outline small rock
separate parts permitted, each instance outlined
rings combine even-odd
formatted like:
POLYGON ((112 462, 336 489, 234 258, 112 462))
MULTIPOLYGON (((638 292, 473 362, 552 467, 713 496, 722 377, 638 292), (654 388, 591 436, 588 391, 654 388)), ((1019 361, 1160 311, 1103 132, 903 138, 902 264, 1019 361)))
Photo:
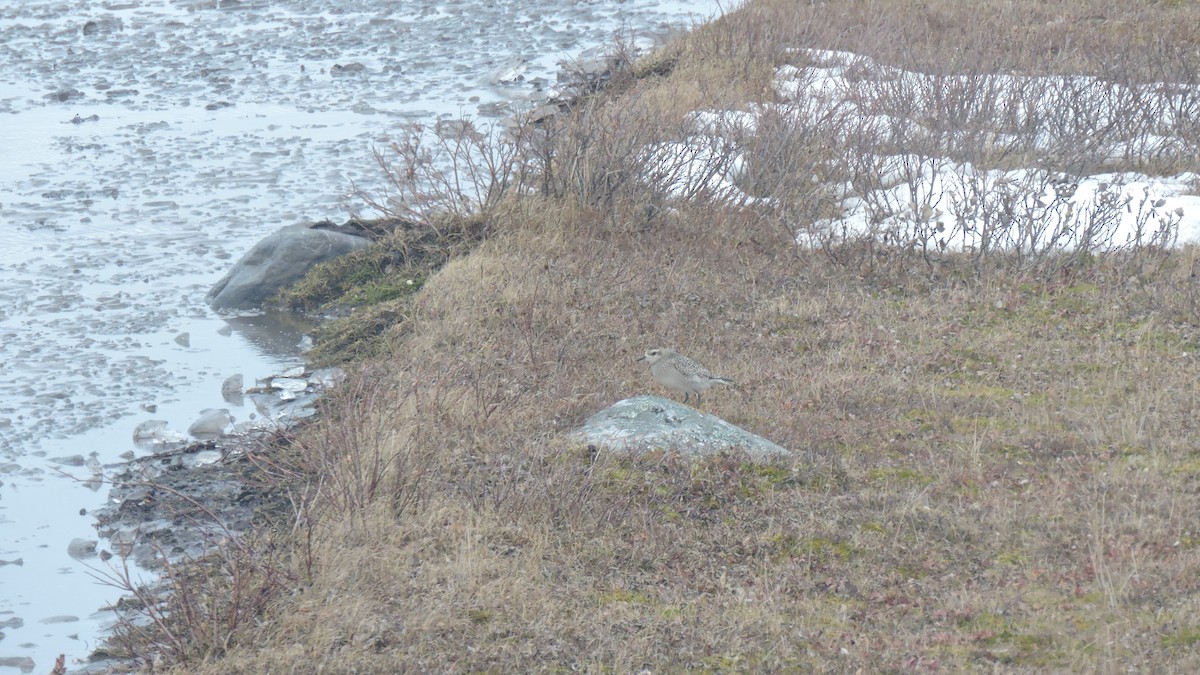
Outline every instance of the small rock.
POLYGON ((45 99, 56 102, 65 102, 71 100, 81 99, 85 97, 84 93, 74 88, 66 88, 44 95, 45 99))
POLYGON ((77 616, 69 615, 57 615, 41 619, 39 623, 46 624, 68 623, 77 622, 80 620, 77 616))
POLYGON ((225 401, 235 405, 242 405, 243 401, 244 378, 242 374, 236 374, 229 377, 222 383, 221 390, 222 397, 225 401))
POLYGON ((35 669, 36 665, 35 661, 29 657, 0 657, 0 666, 19 669, 22 673, 27 673, 31 672, 35 669))
POLYGON ((59 457, 49 460, 61 465, 79 467, 84 465, 86 461, 82 455, 73 455, 71 456, 59 457))
POLYGON ((94 557, 97 552, 97 541, 88 539, 76 538, 69 543, 67 551, 72 558, 79 559, 94 557))
POLYGON ((184 332, 179 334, 174 338, 174 342, 186 348, 190 346, 190 333, 184 332))
POLYGON ((366 71, 364 64, 353 62, 345 65, 335 64, 329 70, 331 76, 337 76, 353 74, 360 74, 366 71))
POLYGON ((200 417, 188 427, 188 433, 192 436, 198 438, 208 438, 220 436, 233 421, 232 417, 226 409, 207 409, 202 411, 200 417))
POLYGON ((330 368, 325 368, 314 371, 309 377, 309 382, 323 389, 330 390, 345 379, 345 372, 340 368, 332 367, 330 368))
POLYGON ((162 445, 186 441, 186 437, 176 431, 167 429, 168 422, 163 420, 148 420, 136 426, 133 435, 133 439, 139 446, 152 445, 162 445))
POLYGON ((298 393, 307 389, 308 383, 305 379, 287 377, 272 378, 271 385, 272 388, 281 390, 285 392, 298 393))

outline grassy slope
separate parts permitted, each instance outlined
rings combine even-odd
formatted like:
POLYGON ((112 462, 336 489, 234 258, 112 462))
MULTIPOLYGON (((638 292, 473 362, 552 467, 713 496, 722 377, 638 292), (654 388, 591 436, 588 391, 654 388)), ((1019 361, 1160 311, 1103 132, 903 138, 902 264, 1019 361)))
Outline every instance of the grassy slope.
MULTIPOLYGON (((1152 275, 1099 266, 1047 281, 995 274, 984 281, 933 284, 903 275, 861 278, 815 254, 794 251, 786 229, 751 211, 687 205, 648 224, 637 221, 637 204, 589 208, 566 200, 528 199, 506 204, 493 218, 495 235, 426 280, 381 357, 331 401, 326 418, 298 439, 293 478, 317 495, 298 520, 289 569, 300 582, 258 624, 233 630, 228 649, 197 645, 193 672, 328 672, 597 670, 938 669, 1194 669, 1200 665, 1200 447, 1195 443, 1200 307, 1193 250, 1174 253, 1152 275), (585 416, 622 397, 659 390, 634 357, 653 345, 674 345, 742 384, 706 397, 704 409, 794 450, 795 460, 758 466, 730 456, 694 466, 666 454, 631 461, 573 446, 566 436, 585 416)), ((667 120, 690 108, 762 97, 778 45, 816 39, 813 18, 785 3, 762 3, 693 37, 672 75, 633 85, 612 106, 667 120)), ((1152 6, 1135 3, 1108 31, 1148 19, 1152 6)), ((838 3, 847 26, 855 16, 896 3, 838 3)), ((955 22, 953 5, 929 4, 924 18, 955 22)), ((1064 3, 1058 13, 1086 18, 1094 7, 1064 3)))

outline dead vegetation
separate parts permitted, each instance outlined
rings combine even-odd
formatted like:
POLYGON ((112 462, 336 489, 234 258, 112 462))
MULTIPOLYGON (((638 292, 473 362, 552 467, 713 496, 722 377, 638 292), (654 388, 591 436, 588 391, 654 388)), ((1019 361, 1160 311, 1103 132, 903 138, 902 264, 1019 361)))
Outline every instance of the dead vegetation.
POLYGON ((206 648, 177 649, 180 672, 636 671, 1191 670, 1200 665, 1200 450, 1195 445, 1200 311, 1196 249, 1138 248, 1035 267, 943 251, 935 268, 919 250, 884 251, 877 240, 798 248, 796 229, 827 216, 828 202, 807 178, 815 165, 838 175, 839 139, 778 123, 787 147, 765 146, 757 171, 763 194, 787 197, 769 209, 698 190, 683 198, 648 179, 646 148, 695 133, 687 118, 695 108, 743 105, 770 95, 770 75, 797 45, 849 49, 907 67, 964 66, 1092 73, 1122 54, 1131 73, 1152 73, 1160 54, 1200 24, 1189 3, 1015 3, 996 10, 956 3, 798 3, 761 0, 681 40, 667 61, 530 138, 503 199, 481 191, 469 215, 485 214, 491 236, 448 261, 404 299, 404 329, 380 331, 369 362, 327 402, 323 418, 270 463, 272 476, 296 495, 293 529, 274 538, 286 569, 245 568, 289 583, 234 582, 207 588, 211 603, 234 602, 238 587, 281 588, 268 607, 206 648), (705 398, 705 409, 794 451, 790 460, 762 464, 731 455, 691 464, 667 452, 634 460, 571 444, 568 433, 592 411, 656 386, 634 359, 649 345, 678 346, 741 384, 705 398))

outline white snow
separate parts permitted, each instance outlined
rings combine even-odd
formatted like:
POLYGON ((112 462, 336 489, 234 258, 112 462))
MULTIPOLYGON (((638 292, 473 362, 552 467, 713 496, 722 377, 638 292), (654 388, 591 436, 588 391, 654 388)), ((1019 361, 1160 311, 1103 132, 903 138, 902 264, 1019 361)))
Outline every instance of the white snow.
POLYGON ((813 172, 854 177, 841 184, 819 183, 816 187, 840 205, 841 215, 821 220, 798 234, 800 244, 815 244, 830 237, 873 236, 882 242, 928 249, 977 250, 999 246, 1019 251, 1110 250, 1138 245, 1161 246, 1200 241, 1200 177, 1193 173, 1149 177, 1133 167, 1181 164, 1195 157, 1200 91, 1168 82, 1131 87, 1090 77, 1038 77, 997 74, 946 76, 904 71, 853 53, 818 50, 794 50, 795 64, 777 68, 774 88, 778 101, 752 105, 746 110, 700 110, 690 116, 694 135, 680 141, 651 147, 649 156, 657 163, 649 176, 676 197, 706 194, 738 205, 772 197, 747 195, 739 180, 747 174, 746 140, 764 129, 769 116, 846 148, 841 171, 813 172), (1091 167, 1072 175, 1066 166, 1091 167))

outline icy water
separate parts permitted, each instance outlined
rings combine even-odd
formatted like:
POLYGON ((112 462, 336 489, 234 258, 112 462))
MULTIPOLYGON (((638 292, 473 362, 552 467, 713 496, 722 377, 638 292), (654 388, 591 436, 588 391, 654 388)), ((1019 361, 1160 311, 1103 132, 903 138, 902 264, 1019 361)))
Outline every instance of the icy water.
POLYGON ((719 2, 631 0, 416 0, 170 1, 0 0, 0 672, 47 672, 60 652, 76 665, 95 645, 112 616, 98 609, 118 596, 88 571, 106 567, 96 557, 69 555, 71 540, 96 538, 89 512, 104 502, 108 488, 90 480, 95 470, 142 452, 131 442, 134 426, 151 419, 183 432, 204 408, 226 408, 240 421, 251 413, 221 399, 221 381, 242 373, 247 383, 298 365, 303 328, 262 320, 225 322, 202 301, 207 290, 253 243, 282 226, 303 220, 345 220, 352 183, 369 190, 381 183, 370 154, 404 124, 465 115, 476 117, 526 105, 539 78, 553 82, 558 62, 608 45, 618 31, 644 42, 719 12, 719 2))

